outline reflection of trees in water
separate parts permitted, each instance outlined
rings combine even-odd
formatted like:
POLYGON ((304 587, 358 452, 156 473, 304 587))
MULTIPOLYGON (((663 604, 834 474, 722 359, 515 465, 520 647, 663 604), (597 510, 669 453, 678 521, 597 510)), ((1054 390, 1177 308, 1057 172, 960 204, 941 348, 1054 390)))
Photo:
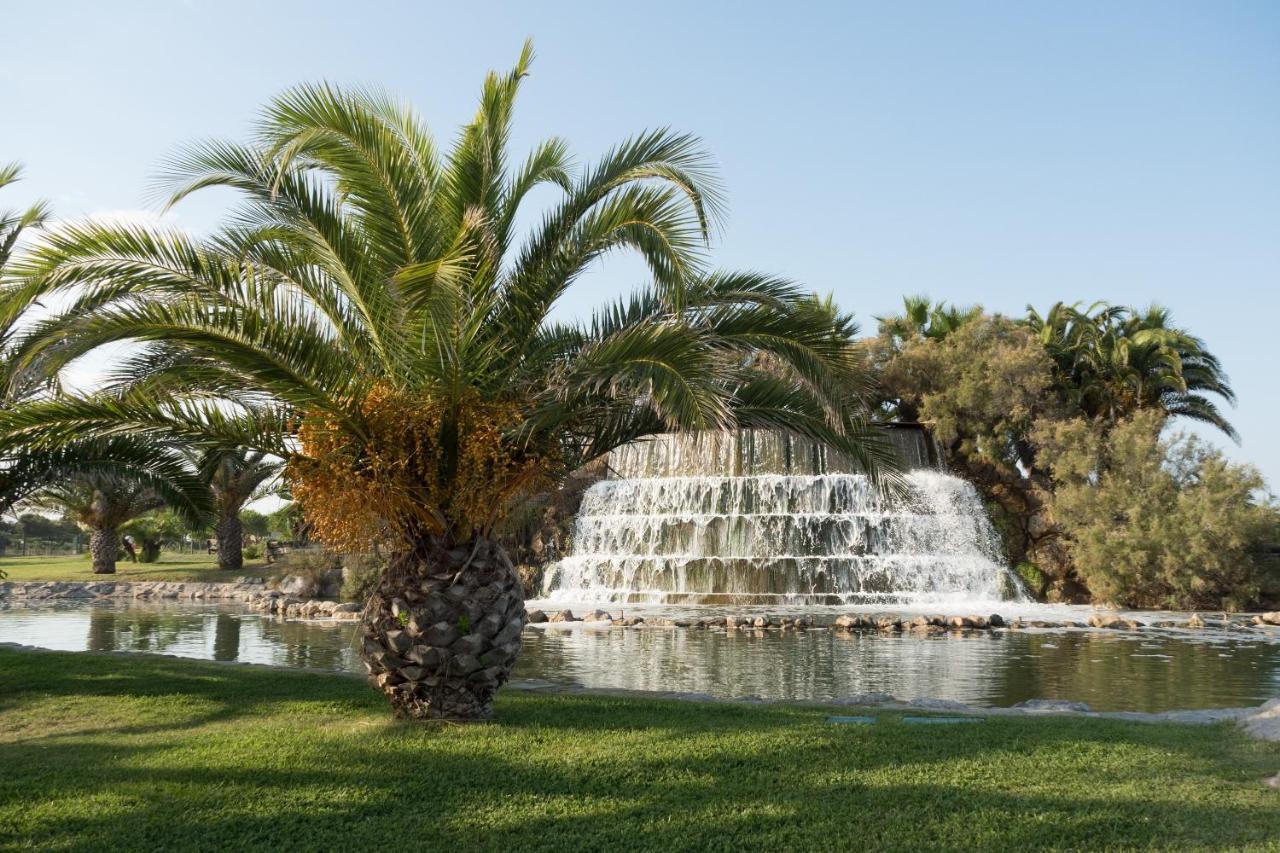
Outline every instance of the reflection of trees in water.
POLYGON ((131 608, 119 611, 96 607, 89 610, 87 648, 96 651, 165 651, 180 643, 201 640, 204 635, 203 614, 198 613, 157 610, 153 611, 131 608))
POLYGON ((220 661, 233 661, 238 659, 240 642, 240 619, 228 613, 217 613, 214 623, 213 659, 220 661))
POLYGON ((529 635, 516 677, 645 690, 706 692, 729 697, 753 695, 776 699, 827 699, 867 692, 886 692, 905 699, 931 697, 1004 707, 1031 698, 1057 698, 1088 702, 1101 710, 1147 710, 1256 704, 1280 686, 1280 646, 1226 647, 1148 637, 1120 638, 1094 633, 985 633, 967 636, 943 635, 937 637, 854 635, 823 632, 788 634, 744 632, 573 630, 550 629, 529 635), (1137 657, 1161 653, 1171 658, 1137 657))
MULTIPOLYGON (((529 630, 515 677, 654 691, 699 691, 729 697, 753 695, 779 699, 827 699, 867 692, 886 692, 905 699, 931 697, 1002 706, 1035 697, 1086 701, 1100 710, 1152 710, 1256 704, 1280 691, 1280 644, 1200 635, 1192 642, 1148 634, 999 632, 937 637, 846 635, 826 631, 795 634, 679 630, 551 629, 529 630)), ((87 619, 86 649, 150 651, 321 669, 363 672, 354 645, 356 624, 285 622, 228 608, 151 604, 115 609, 96 607, 78 613, 87 619)), ((65 621, 67 611, 50 611, 50 616, 65 621)))
POLYGON ((290 622, 261 617, 257 620, 261 642, 269 644, 272 651, 270 662, 280 665, 335 670, 363 671, 354 643, 357 624, 325 625, 302 622, 290 622))
POLYGON ((756 695, 776 699, 826 699, 866 692, 888 692, 903 698, 931 696, 986 702, 995 676, 989 638, 966 639, 863 636, 818 632, 794 634, 663 630, 551 632, 534 643, 528 642, 518 675, 555 681, 578 680, 590 685, 640 689, 706 692, 724 696, 756 695))
POLYGON ((1238 639, 1200 638, 1193 642, 1155 635, 1126 636, 1094 632, 1024 635, 1026 653, 1033 657, 1016 668, 1005 688, 1015 701, 1040 697, 1086 701, 1099 710, 1161 711, 1173 708, 1202 708, 1257 704, 1280 689, 1280 645, 1238 639))

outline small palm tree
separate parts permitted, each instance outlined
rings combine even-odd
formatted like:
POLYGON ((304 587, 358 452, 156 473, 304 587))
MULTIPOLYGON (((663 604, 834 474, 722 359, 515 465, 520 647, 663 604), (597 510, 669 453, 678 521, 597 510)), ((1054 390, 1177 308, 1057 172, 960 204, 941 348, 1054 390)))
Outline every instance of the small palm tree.
POLYGON ((239 449, 214 448, 205 452, 199 463, 200 470, 208 480, 217 510, 215 529, 219 569, 237 570, 243 567, 243 529, 240 514, 246 504, 269 493, 283 471, 284 463, 263 453, 239 449))
POLYGON ((533 57, 528 44, 513 70, 486 78, 477 115, 443 154, 413 111, 380 94, 321 85, 292 88, 267 105, 253 145, 214 142, 191 149, 171 167, 171 202, 211 185, 239 190, 246 203, 228 227, 208 242, 165 230, 89 223, 57 231, 22 263, 21 282, 30 294, 77 288, 77 309, 36 328, 18 347, 18 361, 51 370, 109 341, 132 340, 151 344, 121 368, 111 396, 34 403, 0 415, 0 437, 49 446, 88 434, 157 435, 207 446, 242 447, 286 459, 289 488, 328 547, 364 550, 370 541, 386 542, 392 559, 363 616, 361 649, 372 679, 406 717, 485 718, 519 651, 526 617, 518 576, 491 533, 516 500, 622 444, 664 431, 764 427, 800 432, 848 454, 877 476, 892 462, 891 452, 863 417, 865 376, 846 332, 801 289, 769 275, 709 271, 703 256, 719 203, 707 158, 694 138, 664 130, 641 133, 579 171, 562 140, 549 138, 514 166, 507 150, 516 95, 533 57), (555 322, 551 314, 565 293, 598 258, 620 250, 635 251, 646 263, 652 282, 582 323, 555 322), (561 195, 526 238, 516 233, 523 202, 541 185, 561 195))
POLYGON ((1039 337, 1055 364, 1059 389, 1068 402, 1089 416, 1115 420, 1140 409, 1157 408, 1174 417, 1184 417, 1213 425, 1237 441, 1239 436, 1209 395, 1234 403, 1235 395, 1218 359, 1208 350, 1202 340, 1172 325, 1170 313, 1158 305, 1143 310, 1097 303, 1086 309, 1058 302, 1043 316, 1028 305, 1027 324, 1039 337))
POLYGON ((151 511, 168 507, 185 523, 196 527, 208 518, 209 505, 207 488, 179 451, 149 443, 142 447, 134 437, 98 440, 100 458, 106 461, 97 466, 82 463, 86 448, 96 442, 86 441, 76 444, 76 461, 63 467, 51 481, 40 488, 31 503, 65 513, 90 532, 89 550, 94 574, 115 574, 121 526, 151 511), (121 461, 144 453, 149 457, 144 465, 129 465, 121 461))

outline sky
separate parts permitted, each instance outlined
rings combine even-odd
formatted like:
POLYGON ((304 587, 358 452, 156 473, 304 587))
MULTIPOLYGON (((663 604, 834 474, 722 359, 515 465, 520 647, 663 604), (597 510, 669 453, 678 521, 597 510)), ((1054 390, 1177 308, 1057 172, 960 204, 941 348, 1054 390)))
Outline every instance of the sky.
MULTIPOLYGON (((909 293, 1021 316, 1029 303, 1043 310, 1057 300, 1167 306, 1222 359, 1241 400, 1230 413, 1243 444, 1201 433, 1280 484, 1275 319, 1280 312, 1280 2, 1162 2, 645 3, 230 2, 7 2, 0 9, 5 45, 0 57, 0 162, 24 161, 28 179, 0 194, 0 209, 47 197, 60 218, 156 215, 150 185, 164 158, 195 139, 244 138, 260 105, 291 83, 320 80, 381 87, 414 104, 443 141, 472 115, 485 71, 512 65, 526 36, 534 39, 538 57, 521 93, 513 142, 518 153, 552 133, 567 138, 582 164, 643 129, 666 126, 700 135, 719 167, 730 211, 712 249, 716 266, 778 273, 837 299, 869 331, 909 293)), ((636 286, 644 271, 633 259, 613 256, 575 286, 560 310, 573 317, 636 286)), ((165 218, 198 233, 214 228, 231 199, 212 192, 184 203, 165 218)))

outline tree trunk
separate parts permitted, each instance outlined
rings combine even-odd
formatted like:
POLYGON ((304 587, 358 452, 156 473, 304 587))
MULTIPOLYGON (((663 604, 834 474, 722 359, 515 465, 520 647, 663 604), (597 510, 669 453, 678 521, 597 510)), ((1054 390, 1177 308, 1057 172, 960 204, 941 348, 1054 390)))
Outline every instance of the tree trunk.
POLYGON ((481 720, 491 718, 495 691, 508 679, 519 652, 526 616, 519 578, 502 548, 485 538, 451 548, 438 541, 394 557, 365 609, 362 626, 362 654, 373 683, 385 692, 398 716, 416 719, 481 720))
POLYGON ((96 574, 112 574, 116 572, 116 561, 119 548, 119 536, 116 528, 94 528, 91 533, 89 546, 92 562, 92 571, 96 574))
POLYGON ((243 568, 243 528, 237 511, 220 518, 217 524, 216 529, 218 563, 219 569, 230 570, 237 570, 243 568))

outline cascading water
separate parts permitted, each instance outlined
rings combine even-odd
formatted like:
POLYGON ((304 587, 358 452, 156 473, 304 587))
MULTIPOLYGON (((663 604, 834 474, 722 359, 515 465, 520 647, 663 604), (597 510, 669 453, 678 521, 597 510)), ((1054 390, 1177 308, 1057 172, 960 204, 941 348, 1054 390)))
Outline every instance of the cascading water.
POLYGON ((780 432, 751 431, 658 436, 615 450, 609 458, 610 476, 588 488, 576 520, 570 554, 547 571, 543 592, 549 598, 577 601, 730 604, 767 603, 860 604, 995 600, 1021 597, 1015 577, 1001 562, 999 542, 972 484, 936 469, 936 454, 923 430, 894 429, 887 432, 906 468, 907 496, 886 498, 849 461, 808 440, 780 432))

